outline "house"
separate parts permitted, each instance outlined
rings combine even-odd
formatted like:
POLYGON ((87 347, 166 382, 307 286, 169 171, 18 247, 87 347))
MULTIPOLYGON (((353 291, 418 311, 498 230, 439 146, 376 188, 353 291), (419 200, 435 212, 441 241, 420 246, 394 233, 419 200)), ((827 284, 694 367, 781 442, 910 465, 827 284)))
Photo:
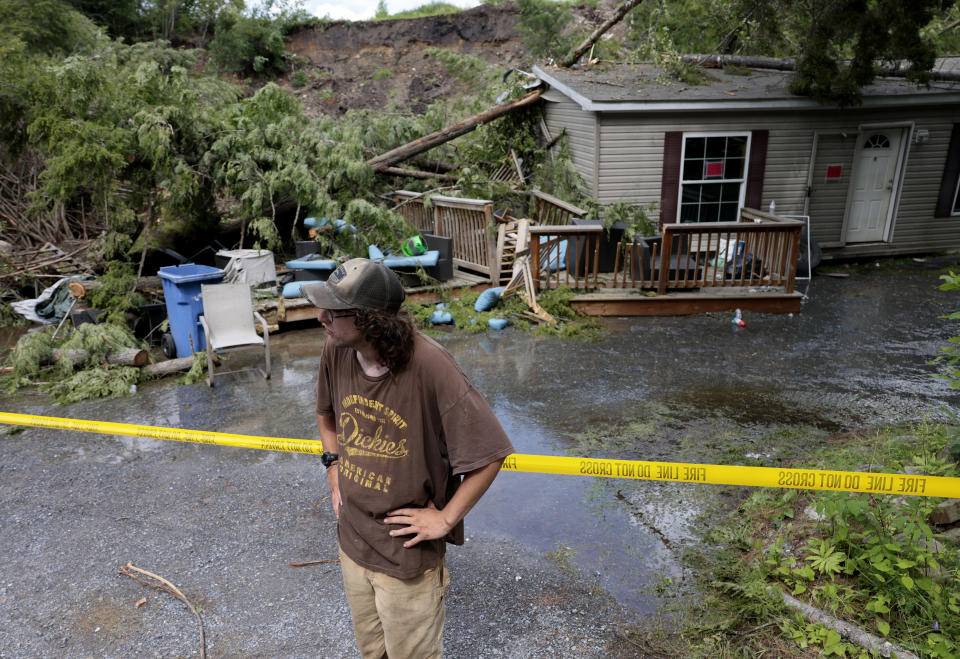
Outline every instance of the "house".
MULTIPOLYGON (((573 162, 586 184, 588 194, 606 205, 622 200, 658 206, 660 224, 736 220, 741 208, 774 209, 777 215, 809 216, 811 236, 822 246, 825 258, 890 255, 960 248, 960 81, 935 81, 926 89, 900 78, 880 78, 864 89, 862 106, 848 108, 830 107, 789 92, 790 72, 753 69, 708 69, 701 85, 673 81, 654 65, 604 65, 588 69, 533 68, 547 88, 542 97, 547 130, 553 137, 564 131, 573 162)), ((944 58, 940 65, 960 71, 960 57, 944 58)))

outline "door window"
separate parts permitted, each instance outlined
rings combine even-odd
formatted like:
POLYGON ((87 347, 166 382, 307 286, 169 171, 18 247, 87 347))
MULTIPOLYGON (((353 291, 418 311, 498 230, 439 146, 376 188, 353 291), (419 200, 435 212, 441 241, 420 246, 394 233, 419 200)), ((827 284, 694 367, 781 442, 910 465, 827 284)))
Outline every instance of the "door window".
POLYGON ((885 135, 881 134, 874 134, 868 137, 864 145, 864 149, 889 149, 891 145, 889 138, 885 135))

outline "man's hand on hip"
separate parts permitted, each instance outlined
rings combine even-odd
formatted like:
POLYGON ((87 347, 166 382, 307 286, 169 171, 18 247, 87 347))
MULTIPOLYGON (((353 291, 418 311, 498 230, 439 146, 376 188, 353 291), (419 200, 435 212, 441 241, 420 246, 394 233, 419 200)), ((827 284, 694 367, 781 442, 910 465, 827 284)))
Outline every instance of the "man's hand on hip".
POLYGON ((342 500, 339 485, 339 466, 336 464, 327 469, 327 474, 329 487, 331 494, 331 501, 334 513, 339 519, 342 500))
POLYGON ((445 518, 443 512, 437 509, 433 502, 429 502, 426 508, 404 508, 390 512, 384 520, 386 524, 406 525, 405 528, 390 530, 389 535, 395 536, 415 535, 412 539, 405 541, 403 547, 409 548, 424 540, 443 539, 455 524, 449 524, 445 518))

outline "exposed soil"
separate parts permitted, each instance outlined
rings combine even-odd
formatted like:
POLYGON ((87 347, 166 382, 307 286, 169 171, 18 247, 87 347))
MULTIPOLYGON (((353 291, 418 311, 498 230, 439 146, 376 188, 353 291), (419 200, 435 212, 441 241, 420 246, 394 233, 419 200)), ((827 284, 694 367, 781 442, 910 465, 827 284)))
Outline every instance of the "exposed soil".
MULTIPOLYGON (((294 69, 277 82, 289 87, 302 101, 309 115, 339 115, 350 109, 383 109, 392 104, 419 113, 435 100, 468 92, 468 85, 452 77, 437 59, 426 52, 429 47, 440 47, 462 54, 475 56, 492 66, 501 67, 504 72, 512 68, 528 70, 532 63, 527 49, 516 27, 519 12, 514 2, 503 2, 497 5, 482 5, 459 13, 415 19, 397 19, 363 22, 336 22, 294 31, 286 49, 298 57, 294 69), (291 78, 298 71, 307 74, 307 85, 294 89, 291 78)), ((569 29, 587 32, 609 15, 615 3, 607 1, 597 5, 576 7, 569 29)))

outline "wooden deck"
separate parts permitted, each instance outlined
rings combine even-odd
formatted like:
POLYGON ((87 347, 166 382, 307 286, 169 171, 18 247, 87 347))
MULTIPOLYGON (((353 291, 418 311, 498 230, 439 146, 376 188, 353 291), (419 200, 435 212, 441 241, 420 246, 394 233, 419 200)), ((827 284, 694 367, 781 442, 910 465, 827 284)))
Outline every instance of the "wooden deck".
POLYGON ((788 293, 781 288, 728 288, 693 291, 671 291, 663 294, 637 289, 618 289, 608 288, 580 294, 573 298, 572 304, 579 312, 589 316, 653 316, 686 315, 737 310, 771 313, 796 313, 800 311, 803 294, 798 292, 788 293))

